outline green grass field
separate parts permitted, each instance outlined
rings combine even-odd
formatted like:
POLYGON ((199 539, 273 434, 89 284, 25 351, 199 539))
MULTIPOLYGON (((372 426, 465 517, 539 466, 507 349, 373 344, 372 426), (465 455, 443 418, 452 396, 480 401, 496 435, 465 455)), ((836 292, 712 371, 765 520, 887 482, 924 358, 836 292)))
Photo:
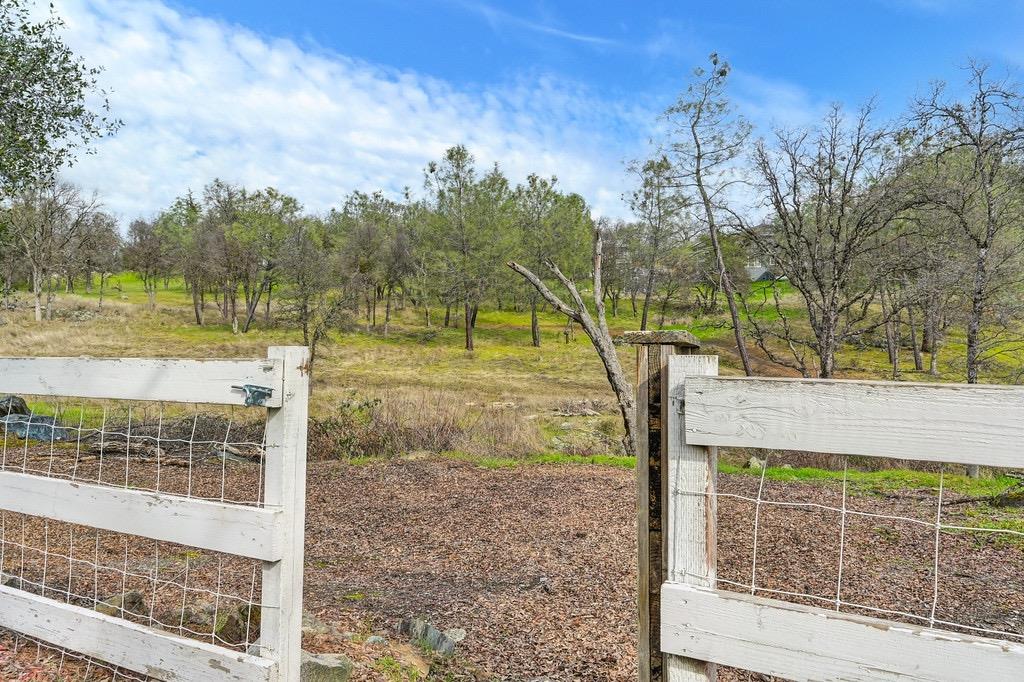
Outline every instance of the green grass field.
MULTIPOLYGON (((421 310, 395 309, 389 335, 365 329, 366 320, 353 318, 347 328, 336 330, 320 348, 314 377, 313 414, 329 414, 353 395, 365 397, 432 394, 468 406, 493 403, 510 404, 534 419, 546 442, 565 435, 559 421, 546 415, 561 403, 594 399, 611 405, 612 397, 602 367, 586 336, 579 329, 571 343, 564 343, 564 317, 545 310, 540 313, 542 347, 530 345, 530 313, 484 308, 479 312, 473 352, 463 350, 463 328, 438 326, 444 309, 433 310, 434 326, 425 327, 421 310)), ((130 272, 109 277, 101 310, 97 285, 87 295, 83 282, 76 283, 74 294, 58 294, 55 321, 35 324, 29 313, 27 296, 21 293, 21 308, 0 314, 0 353, 8 355, 242 357, 264 357, 268 346, 302 343, 300 332, 283 324, 266 327, 259 320, 247 334, 235 334, 211 301, 207 306, 205 326, 194 324, 190 296, 179 278, 158 285, 155 310, 151 310, 141 279, 130 272)), ((705 343, 707 352, 719 354, 722 375, 741 373, 725 313, 700 317, 686 311, 670 310, 664 327, 690 330, 705 343)), ((853 378, 891 378, 891 368, 884 348, 876 344, 843 347, 839 355, 842 376, 853 378)), ((963 336, 954 329, 942 353, 939 377, 911 370, 910 353, 904 351, 903 380, 962 382, 963 336)), ((798 324, 807 317, 797 293, 788 284, 777 284, 786 315, 798 324)), ((614 334, 638 326, 627 300, 620 307, 620 316, 609 320, 614 334)), ((793 371, 770 364, 754 350, 758 373, 792 377, 793 371)), ((635 360, 633 349, 621 346, 620 357, 628 375, 633 376, 635 360)), ((1021 366, 1020 354, 1005 354, 1004 367, 1021 366)), ((768 285, 756 282, 748 298, 755 299, 768 285)), ((776 314, 771 304, 760 315, 767 320, 776 314)))
MULTIPOLYGON (((541 312, 542 347, 531 346, 529 312, 480 310, 476 331, 476 351, 463 350, 463 328, 424 325, 421 311, 397 309, 388 335, 365 329, 365 320, 354 320, 343 330, 335 330, 321 347, 314 375, 311 415, 325 423, 359 425, 365 432, 389 428, 397 433, 430 430, 432 422, 448 419, 459 435, 432 453, 492 470, 525 466, 590 465, 633 468, 634 460, 616 451, 622 429, 602 367, 585 334, 578 330, 573 341, 565 344, 563 316, 541 312), (571 406, 584 400, 601 414, 572 415, 571 406), (352 405, 390 405, 376 417, 352 405)), ((301 344, 301 333, 282 324, 265 328, 260 321, 248 334, 236 334, 211 303, 207 310, 208 325, 194 325, 190 297, 178 279, 157 290, 156 309, 151 311, 141 280, 128 273, 112 277, 101 309, 97 292, 58 295, 55 321, 34 323, 26 295, 17 310, 0 312, 0 355, 47 356, 264 357, 269 345, 301 344)), ((941 482, 948 493, 979 499, 962 518, 964 526, 1024 532, 1024 514, 1019 507, 996 506, 986 501, 1020 485, 1016 478, 990 475, 975 481, 950 470, 941 482)), ((938 491, 939 473, 896 469, 865 471, 851 469, 844 474, 851 495, 885 495, 900 491, 938 491)), ((667 327, 691 330, 704 342, 707 352, 720 354, 722 375, 741 373, 724 315, 696 318, 677 312, 667 318, 667 327)), ((883 347, 845 347, 839 355, 845 377, 888 379, 892 371, 883 347)), ((769 480, 830 486, 842 485, 844 471, 827 468, 770 466, 764 473, 769 480)), ((941 377, 911 371, 907 352, 903 379, 961 381, 963 341, 955 332, 947 343, 941 377)), ((36 414, 55 415, 71 426, 103 420, 101 407, 33 401, 31 405, 36 414)), ((750 452, 723 453, 719 471, 736 476, 760 476, 760 471, 742 467, 750 452)), ((347 444, 346 457, 353 465, 375 462, 358 441, 347 444)), ((787 288, 783 293, 787 316, 799 321, 803 314, 798 296, 787 288)), ((624 304, 624 315, 609 321, 615 334, 638 325, 624 304)), ((635 370, 634 350, 621 346, 619 355, 630 378, 635 370)), ((778 376, 788 372, 763 363, 758 367, 778 376)), ((419 456, 412 445, 409 452, 392 452, 389 456, 419 456)), ((443 319, 443 310, 434 310, 434 321, 443 319)))

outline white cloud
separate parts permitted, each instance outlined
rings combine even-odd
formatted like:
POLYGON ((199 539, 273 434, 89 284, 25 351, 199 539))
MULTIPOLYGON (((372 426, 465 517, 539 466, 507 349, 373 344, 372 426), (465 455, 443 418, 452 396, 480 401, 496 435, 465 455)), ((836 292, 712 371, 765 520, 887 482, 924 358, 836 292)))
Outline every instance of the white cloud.
POLYGON ((575 32, 559 28, 553 25, 529 20, 497 8, 489 4, 475 0, 450 0, 456 5, 481 16, 489 23, 494 30, 505 25, 575 42, 596 46, 611 47, 620 45, 618 41, 603 37, 575 32))
POLYGON ((599 214, 622 215, 625 211, 619 199, 628 181, 622 169, 622 160, 642 152, 657 110, 601 99, 581 85, 541 74, 478 89, 461 88, 416 72, 395 70, 249 31, 243 27, 183 13, 154 0, 58 0, 57 11, 68 21, 67 42, 91 64, 103 65, 102 85, 111 89, 112 113, 126 123, 117 135, 98 144, 95 155, 85 156, 66 174, 69 179, 100 192, 109 208, 125 219, 154 213, 189 188, 197 190, 214 177, 256 188, 271 185, 296 196, 312 211, 338 205, 351 189, 421 190, 423 166, 453 144, 466 143, 484 166, 498 161, 515 182, 530 172, 557 175, 566 189, 584 194, 599 214))
POLYGON ((769 135, 771 130, 776 127, 809 127, 820 121, 827 110, 830 103, 819 97, 815 97, 805 89, 788 81, 763 77, 747 71, 738 69, 732 71, 731 76, 735 90, 734 102, 737 107, 756 127, 758 135, 769 135))

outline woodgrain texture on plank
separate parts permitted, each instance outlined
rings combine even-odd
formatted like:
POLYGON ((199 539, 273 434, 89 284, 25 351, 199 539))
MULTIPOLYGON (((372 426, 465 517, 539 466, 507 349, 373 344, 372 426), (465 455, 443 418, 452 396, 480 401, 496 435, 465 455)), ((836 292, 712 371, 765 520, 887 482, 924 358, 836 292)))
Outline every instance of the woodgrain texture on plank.
POLYGON ((136 400, 233 405, 244 405, 245 393, 234 387, 248 384, 275 388, 274 394, 265 402, 267 407, 281 406, 281 365, 279 360, 234 360, 47 358, 0 358, 0 394, 41 395, 101 399, 136 400))
POLYGON ((822 380, 727 378, 696 378, 686 383, 686 443, 696 445, 767 448, 945 462, 1014 468, 1024 466, 1024 390, 1019 387, 822 380))
MULTIPOLYGON (((717 552, 715 488, 717 473, 716 449, 687 444, 684 439, 685 419, 683 400, 687 383, 699 377, 718 375, 718 357, 709 355, 680 355, 668 357, 666 416, 665 428, 667 459, 665 476, 666 490, 665 498, 666 510, 666 581, 707 587, 714 584, 717 552), (708 495, 695 495, 688 491, 705 491, 708 495)), ((669 654, 672 649, 662 648, 666 651, 665 682, 707 682, 715 679, 714 665, 701 660, 669 654)))
POLYGON ((0 586, 0 626, 23 633, 34 638, 102 660, 166 682, 194 682, 198 680, 214 680, 230 682, 270 682, 276 678, 276 664, 272 661, 236 652, 204 642, 179 637, 81 607, 61 603, 10 587, 0 586))
POLYGON ((679 654, 793 680, 868 682, 883 680, 891 682, 963 682, 967 680, 1010 682, 1024 679, 1024 645, 913 626, 741 594, 704 589, 691 586, 666 584, 663 589, 662 612, 662 647, 679 654))
POLYGON ((271 508, 281 509, 283 516, 285 550, 279 561, 263 563, 262 601, 263 605, 260 638, 261 655, 278 662, 278 679, 282 682, 299 682, 301 662, 306 470, 309 381, 309 350, 304 347, 271 347, 268 351, 269 357, 280 360, 283 370, 283 407, 269 410, 266 432, 266 466, 265 503, 271 508))
POLYGON ((135 490, 122 489, 8 471, 0 471, 0 509, 205 549, 263 560, 277 560, 283 555, 283 513, 276 509, 265 509, 135 490))

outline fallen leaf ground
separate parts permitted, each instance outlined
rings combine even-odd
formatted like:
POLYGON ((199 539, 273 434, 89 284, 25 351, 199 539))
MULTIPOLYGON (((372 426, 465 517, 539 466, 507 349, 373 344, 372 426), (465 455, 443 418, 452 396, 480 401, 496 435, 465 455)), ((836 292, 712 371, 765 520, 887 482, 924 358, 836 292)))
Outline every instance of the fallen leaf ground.
MULTIPOLYGON (((492 470, 443 458, 384 460, 356 466, 338 462, 310 463, 308 480, 305 608, 343 637, 307 637, 308 649, 342 651, 356 662, 355 680, 414 679, 426 656, 399 638, 394 627, 403 617, 423 617, 440 629, 461 628, 468 632, 452 660, 432 662, 431 679, 576 680, 631 680, 636 675, 634 481, 632 471, 602 466, 527 466, 492 470), (384 636, 388 643, 368 643, 370 635, 384 636)), ((906 490, 894 495, 849 495, 847 509, 912 519, 908 521, 847 514, 843 541, 842 601, 930 617, 934 592, 936 490, 906 490)), ((943 532, 940 537, 938 619, 1024 635, 1024 553, 1020 544, 985 533, 943 532)), ((759 587, 836 599, 842 514, 813 506, 789 507, 768 504, 760 507, 756 582, 759 587)), ((724 496, 719 500, 720 577, 743 585, 751 582, 754 504, 724 496)), ((841 485, 765 481, 761 499, 842 508, 841 485)), ((17 655, 0 647, 0 672, 8 679, 76 679, 66 664, 62 678, 43 676, 32 646, 17 655)), ((721 475, 720 492, 757 498, 761 482, 755 475, 721 475)), ((963 519, 969 505, 949 506, 942 517, 949 524, 963 519)), ((723 670, 722 680, 761 680, 759 675, 723 670)))

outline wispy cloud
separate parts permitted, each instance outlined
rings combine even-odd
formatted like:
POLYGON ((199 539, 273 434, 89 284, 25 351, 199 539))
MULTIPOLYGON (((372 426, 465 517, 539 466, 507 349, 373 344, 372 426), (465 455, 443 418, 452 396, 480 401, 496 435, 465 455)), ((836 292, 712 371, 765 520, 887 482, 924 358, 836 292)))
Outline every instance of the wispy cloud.
POLYGON ((453 144, 466 143, 484 165, 499 162, 514 182, 531 172, 557 175, 566 189, 582 193, 600 214, 622 215, 621 195, 627 183, 621 161, 641 153, 656 112, 635 103, 605 100, 581 84, 548 75, 532 76, 477 88, 461 87, 413 71, 392 69, 257 34, 239 26, 181 12, 155 0, 58 0, 57 9, 68 21, 68 41, 89 63, 104 65, 103 85, 112 89, 112 111, 126 122, 124 128, 67 172, 69 179, 102 193, 108 206, 125 218, 156 212, 188 188, 197 189, 216 176, 252 187, 275 186, 300 198, 312 211, 336 206, 351 189, 382 189, 397 194, 406 186, 420 190, 424 165, 453 144))
POLYGON ((733 101, 736 106, 756 127, 757 135, 767 135, 773 127, 807 127, 821 120, 829 105, 827 100, 815 96, 803 87, 782 79, 764 77, 741 69, 734 69, 731 75, 733 90, 733 101))
POLYGON ((585 44, 596 46, 612 47, 619 45, 618 41, 608 38, 566 30, 550 24, 527 19, 486 3, 472 0, 451 0, 453 4, 481 16, 495 29, 502 27, 510 27, 522 29, 536 33, 585 44))

